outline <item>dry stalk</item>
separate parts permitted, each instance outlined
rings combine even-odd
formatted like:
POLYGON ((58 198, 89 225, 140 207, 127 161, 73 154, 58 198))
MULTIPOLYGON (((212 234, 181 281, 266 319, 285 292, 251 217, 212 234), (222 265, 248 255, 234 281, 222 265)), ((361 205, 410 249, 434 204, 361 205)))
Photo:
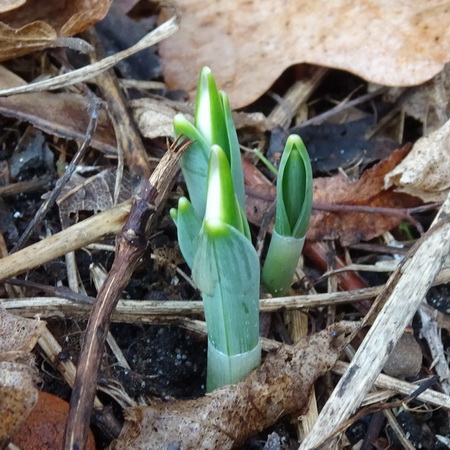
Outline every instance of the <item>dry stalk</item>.
POLYGON ((450 195, 437 216, 436 223, 416 244, 405 257, 404 261, 391 276, 382 293, 378 297, 375 306, 364 319, 369 323, 373 320, 373 324, 350 364, 349 368, 339 382, 320 414, 311 432, 301 444, 300 449, 304 450, 315 448, 325 443, 359 406, 372 386, 404 330, 412 319, 430 286, 439 272, 450 249, 450 222, 447 215, 450 210, 450 195))
MULTIPOLYGON (((63 317, 84 320, 89 316, 91 299, 85 295, 81 304, 82 297, 66 299, 62 292, 60 297, 54 297, 12 298, 0 299, 0 307, 7 309, 10 313, 27 317, 39 316, 43 318, 52 317, 63 317)), ((112 316, 112 321, 123 323, 153 323, 158 320, 158 316, 171 316, 196 315, 204 313, 202 301, 189 301, 185 300, 177 301, 137 300, 120 300, 112 316)), ((376 287, 358 290, 325 294, 303 295, 260 300, 260 311, 265 312, 273 312, 285 310, 308 309, 355 302, 376 297, 382 291, 384 286, 376 287)), ((433 285, 450 282, 450 269, 445 268, 436 278, 433 285)))

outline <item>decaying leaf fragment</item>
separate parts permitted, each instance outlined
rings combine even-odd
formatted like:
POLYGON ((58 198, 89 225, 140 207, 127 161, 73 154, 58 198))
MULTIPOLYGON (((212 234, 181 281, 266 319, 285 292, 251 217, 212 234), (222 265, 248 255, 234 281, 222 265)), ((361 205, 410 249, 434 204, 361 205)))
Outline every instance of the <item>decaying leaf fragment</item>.
POLYGON ((442 127, 428 135, 419 139, 415 144, 412 150, 402 162, 386 175, 385 180, 385 188, 395 186, 397 191, 407 193, 420 198, 424 201, 444 201, 448 194, 450 187, 450 119, 442 127))
MULTIPOLYGON (((193 113, 194 111, 194 105, 189 103, 169 100, 161 97, 154 96, 140 99, 130 100, 129 105, 132 110, 135 121, 142 135, 148 138, 153 139, 159 137, 164 137, 173 136, 174 132, 173 127, 173 118, 179 112, 183 113, 190 122, 194 121, 193 113)), ((271 130, 274 125, 261 113, 233 112, 233 119, 236 129, 249 128, 263 132, 271 130)))
POLYGON ((19 7, 0 13, 0 61, 24 55, 34 51, 58 45, 58 38, 72 36, 86 29, 100 20, 106 15, 110 5, 109 0, 61 0, 50 2, 43 0, 27 0, 19 7))
POLYGON ((250 374, 241 383, 222 387, 203 397, 196 400, 172 402, 148 407, 134 407, 127 410, 127 420, 117 441, 112 445, 112 449, 168 449, 170 444, 185 450, 192 449, 230 449, 243 442, 249 437, 279 420, 284 415, 300 412, 304 408, 313 382, 333 366, 343 348, 350 340, 349 335, 358 329, 359 325, 354 322, 340 322, 302 340, 293 347, 282 346, 276 352, 268 354, 262 366, 250 374))
POLYGON ((30 412, 38 398, 38 392, 35 386, 35 370, 33 366, 33 359, 29 353, 35 345, 42 332, 44 322, 14 316, 8 313, 4 309, 0 309, 0 449, 4 447, 17 429, 30 412))

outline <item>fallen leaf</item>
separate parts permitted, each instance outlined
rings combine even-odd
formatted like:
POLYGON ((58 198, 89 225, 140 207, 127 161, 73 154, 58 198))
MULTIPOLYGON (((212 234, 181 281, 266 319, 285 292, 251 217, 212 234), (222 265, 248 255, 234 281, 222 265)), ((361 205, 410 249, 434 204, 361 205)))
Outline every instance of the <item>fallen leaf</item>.
POLYGON ((404 160, 387 174, 385 178, 385 187, 388 188, 394 186, 398 192, 403 192, 421 198, 424 202, 439 201, 444 201, 448 194, 450 187, 450 119, 442 127, 428 135, 421 138, 415 143, 412 150, 404 160))
POLYGON ((450 4, 446 1, 409 2, 386 0, 361 0, 356 6, 347 0, 326 1, 308 0, 288 0, 283 2, 270 0, 219 0, 212 2, 205 0, 177 0, 176 5, 182 19, 180 31, 160 44, 166 82, 170 88, 186 89, 193 99, 200 67, 210 65, 220 89, 226 90, 234 108, 245 106, 264 94, 287 67, 302 62, 347 70, 373 82, 393 86, 416 85, 430 79, 439 72, 450 58, 450 49, 447 44, 450 39, 450 4))
POLYGON ((305 408, 309 397, 309 392, 315 380, 332 368, 349 339, 348 335, 360 326, 354 322, 339 322, 320 332, 307 337, 294 346, 281 346, 276 352, 268 354, 263 365, 237 384, 222 387, 205 396, 195 400, 165 403, 147 407, 136 407, 126 410, 127 420, 117 441, 112 445, 112 449, 167 449, 172 445, 183 450, 218 449, 226 450, 243 443, 247 438, 275 423, 284 415, 300 412, 305 408))
POLYGON ((263 217, 275 200, 276 194, 276 186, 260 172, 255 165, 251 163, 244 158, 242 158, 246 196, 246 216, 249 221, 254 224, 261 225, 263 217))
POLYGON ((27 319, 11 315, 4 310, 0 308, 0 417, 0 448, 5 448, 10 438, 30 412, 38 398, 38 392, 35 387, 36 373, 34 366, 34 360, 30 353, 34 347, 46 324, 38 320, 27 319))
MULTIPOLYGON (((60 450, 63 446, 65 428, 68 416, 69 408, 69 404, 65 401, 51 394, 44 392, 39 392, 38 400, 35 406, 24 422, 21 425, 13 438, 12 443, 22 449, 31 450, 39 450, 43 449, 50 450, 60 450)), ((89 431, 85 449, 92 450, 96 449, 93 433, 89 431)))
POLYGON ((193 108, 184 103, 172 101, 163 98, 149 97, 140 99, 132 100, 129 105, 132 110, 134 118, 139 130, 143 136, 151 139, 159 137, 171 137, 174 135, 173 124, 173 118, 178 112, 183 112, 187 119, 193 122, 193 108))
MULTIPOLYGON (((396 167, 409 152, 411 146, 407 145, 393 152, 391 156, 363 173, 359 180, 353 182, 341 175, 325 178, 318 178, 314 180, 313 191, 313 199, 316 204, 347 205, 392 208, 406 208, 416 206, 421 203, 419 199, 395 192, 391 189, 384 190, 384 177, 392 168, 396 167)), ((369 240, 380 235, 386 231, 390 230, 405 220, 402 216, 356 212, 324 212, 315 210, 312 215, 306 239, 316 240, 329 239, 339 239, 344 247, 362 240, 369 240)))
MULTIPOLYGON (((68 139, 78 139, 83 140, 89 123, 89 105, 86 97, 75 93, 63 93, 40 92, 32 94, 26 94, 8 97, 0 97, 0 114, 7 117, 11 117, 31 123, 37 128, 47 133, 68 139)), ((114 130, 105 111, 101 109, 97 128, 90 146, 104 152, 115 155, 117 151, 114 130)), ((26 84, 22 79, 4 67, 0 65, 0 90, 26 84)))
POLYGON ((24 4, 27 0, 3 0, 3 1, 0 5, 0 13, 6 12, 15 9, 24 4))
POLYGON ((5 360, 6 354, 23 352, 28 354, 33 349, 42 332, 45 322, 31 319, 27 319, 9 314, 5 310, 0 308, 0 321, 1 325, 0 330, 0 360, 5 360))
MULTIPOLYGON (((116 178, 115 170, 106 169, 91 177, 85 178, 78 174, 74 173, 64 187, 57 201, 59 207, 61 220, 64 228, 70 226, 73 222, 73 220, 78 221, 78 214, 80 211, 97 213, 113 207, 114 205, 114 189, 116 178)), ((122 181, 118 202, 125 201, 130 197, 133 190, 132 183, 132 178, 128 172, 125 172, 122 181)))
POLYGON ((31 367, 25 364, 8 361, 0 361, 0 444, 1 448, 6 448, 9 440, 14 434, 20 425, 30 412, 37 401, 38 397, 38 392, 34 384, 34 372, 31 367))
MULTIPOLYGON (((313 183, 313 210, 307 234, 307 239, 315 241, 326 239, 338 239, 345 246, 364 240, 369 240, 397 226, 406 219, 398 215, 360 212, 352 211, 342 211, 346 206, 361 206, 391 208, 408 208, 417 206, 421 203, 420 199, 401 193, 397 193, 392 189, 384 189, 384 176, 401 162, 410 149, 408 145, 393 152, 391 156, 364 172, 360 179, 354 182, 341 175, 324 178, 314 178, 313 183), (341 204, 342 210, 327 212, 317 209, 335 206, 339 209, 341 204)), ((248 163, 244 165, 244 176, 246 180, 246 213, 250 222, 260 225, 263 217, 275 198, 275 189, 268 180, 256 175, 258 170, 248 163)))
POLYGON ((0 14, 0 61, 2 61, 27 54, 34 51, 57 45, 58 38, 72 36, 83 31, 103 18, 106 14, 110 5, 110 0, 59 0, 55 2, 50 2, 43 0, 27 0, 19 7, 0 14))

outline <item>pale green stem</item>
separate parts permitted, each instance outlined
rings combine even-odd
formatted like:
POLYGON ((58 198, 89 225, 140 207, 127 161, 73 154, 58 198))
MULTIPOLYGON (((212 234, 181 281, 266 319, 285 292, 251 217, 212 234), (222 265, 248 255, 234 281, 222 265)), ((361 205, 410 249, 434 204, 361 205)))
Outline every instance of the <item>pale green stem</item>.
POLYGON ((225 385, 234 384, 238 382, 254 369, 260 365, 261 359, 261 346, 259 342, 253 349, 247 352, 235 355, 229 356, 221 352, 208 340, 207 384, 206 387, 207 392, 210 392, 217 388, 225 385))
POLYGON ((272 295, 277 297, 284 296, 288 294, 303 247, 305 238, 299 239, 292 237, 279 235, 274 229, 262 273, 262 281, 268 290, 272 295))

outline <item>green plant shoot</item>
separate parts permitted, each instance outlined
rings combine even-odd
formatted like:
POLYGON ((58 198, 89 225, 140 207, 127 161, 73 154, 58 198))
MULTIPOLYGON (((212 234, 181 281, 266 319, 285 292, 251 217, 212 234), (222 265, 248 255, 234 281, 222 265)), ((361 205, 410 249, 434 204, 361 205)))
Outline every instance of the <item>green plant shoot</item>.
POLYGON ((219 145, 225 153, 230 165, 236 196, 242 209, 245 210, 245 195, 242 166, 238 140, 232 117, 228 99, 225 93, 218 90, 210 69, 206 67, 202 69, 199 79, 196 103, 194 125, 189 122, 182 114, 177 114, 174 119, 174 128, 176 136, 184 135, 192 140, 193 144, 183 155, 180 161, 180 165, 184 176, 192 205, 198 216, 203 219, 206 205, 207 177, 208 166, 212 145, 219 145))
POLYGON ((309 156, 301 138, 297 135, 291 135, 287 140, 280 163, 277 182, 276 213, 275 225, 262 273, 262 280, 269 292, 276 296, 282 296, 287 295, 302 251, 312 209, 312 171, 309 156))
POLYGON ((247 235, 248 225, 236 198, 228 160, 224 151, 218 145, 213 145, 209 166, 206 212, 198 239, 192 269, 192 277, 202 294, 208 331, 207 392, 223 385, 237 382, 260 364, 261 353, 259 337, 259 293, 260 277, 258 256, 247 235))
POLYGON ((237 382, 260 364, 261 352, 259 340, 259 297, 260 273, 258 257, 250 239, 250 230, 245 214, 245 199, 243 175, 239 145, 226 93, 218 91, 210 70, 205 67, 200 74, 193 125, 179 113, 174 119, 175 134, 188 136, 194 142, 181 159, 180 163, 191 201, 183 197, 178 201, 178 209, 172 209, 170 213, 177 226, 180 248, 186 261, 192 270, 192 277, 202 294, 208 331, 207 391, 212 390, 223 385, 237 382))

